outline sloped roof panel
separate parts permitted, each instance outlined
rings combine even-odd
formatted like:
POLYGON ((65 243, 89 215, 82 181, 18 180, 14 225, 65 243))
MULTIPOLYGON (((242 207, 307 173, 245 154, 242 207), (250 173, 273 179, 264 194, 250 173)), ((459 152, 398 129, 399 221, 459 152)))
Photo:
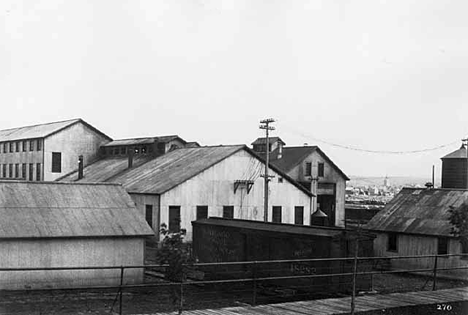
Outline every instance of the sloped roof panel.
POLYGON ((468 201, 468 190, 444 189, 425 189, 403 188, 389 203, 370 220, 366 226, 367 229, 378 231, 393 232, 440 236, 454 236, 450 233, 451 229, 451 225, 448 220, 450 206, 457 207, 468 201))
POLYGON ((89 237, 105 237, 140 236, 153 235, 154 233, 141 215, 137 211, 131 198, 119 184, 77 184, 50 182, 34 182, 0 181, 0 234, 0 239, 23 238, 89 237))

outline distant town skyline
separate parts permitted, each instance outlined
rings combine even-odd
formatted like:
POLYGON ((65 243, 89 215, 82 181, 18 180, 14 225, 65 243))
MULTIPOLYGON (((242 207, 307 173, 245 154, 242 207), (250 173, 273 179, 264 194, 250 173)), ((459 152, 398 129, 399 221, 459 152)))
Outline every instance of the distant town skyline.
POLYGON ((188 141, 197 141, 203 145, 250 143, 265 134, 258 127, 260 119, 277 118, 272 135, 281 137, 288 146, 317 145, 349 176, 414 176, 431 178, 433 164, 436 168, 436 179, 440 177, 441 157, 459 148, 462 139, 468 135, 468 91, 465 86, 468 81, 467 1, 455 0, 448 4, 434 0, 384 1, 343 3, 338 1, 315 1, 273 2, 240 0, 158 1, 61 1, 21 2, 8 0, 0 2, 0 39, 3 44, 0 54, 0 100, 2 110, 0 129, 77 118, 82 118, 113 138, 124 138, 177 134, 188 141), (357 148, 379 151, 410 151, 434 148, 442 145, 448 145, 436 150, 413 154, 369 153, 353 150, 357 148), (355 148, 345 149, 327 143, 355 148))

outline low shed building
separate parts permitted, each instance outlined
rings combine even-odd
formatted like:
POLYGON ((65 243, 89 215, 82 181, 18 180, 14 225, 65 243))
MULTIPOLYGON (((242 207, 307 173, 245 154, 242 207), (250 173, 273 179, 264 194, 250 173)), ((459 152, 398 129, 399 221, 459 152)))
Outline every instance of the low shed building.
MULTIPOLYGON (((131 198, 121 186, 116 184, 86 184, 47 182, 0 181, 0 268, 43 268, 118 266, 139 266, 144 265, 145 237, 153 234, 152 230, 137 211, 131 198)), ((0 289, 8 290, 50 288, 64 288, 97 285, 120 285, 120 269, 80 270, 0 271, 0 289)), ((143 269, 127 269, 124 274, 124 283, 138 283, 143 281, 143 269)))
MULTIPOLYGON (((384 257, 424 255, 440 255, 468 253, 468 249, 462 247, 460 240, 450 233, 452 227, 449 221, 449 207, 457 208, 468 201, 468 190, 456 189, 437 189, 403 188, 387 205, 370 220, 365 227, 378 235, 374 243, 374 250, 377 256, 384 257)), ((394 269, 433 269, 435 258, 405 259, 390 259, 390 266, 394 269)), ((437 267, 441 269, 449 268, 468 267, 468 256, 463 257, 457 256, 442 256, 438 258, 437 267)), ((460 269, 458 270, 441 270, 437 274, 448 277, 467 279, 468 275, 468 269, 460 269)))

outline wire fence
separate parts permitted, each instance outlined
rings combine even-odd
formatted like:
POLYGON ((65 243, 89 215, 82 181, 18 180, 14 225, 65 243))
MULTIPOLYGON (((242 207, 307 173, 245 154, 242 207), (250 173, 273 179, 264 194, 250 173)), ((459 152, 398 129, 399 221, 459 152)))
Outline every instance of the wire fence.
POLYGON ((319 298, 350 296, 364 292, 371 293, 381 293, 428 290, 468 285, 468 254, 451 254, 445 255, 400 256, 388 257, 357 257, 256 261, 197 263, 191 266, 186 279, 179 282, 167 281, 165 277, 166 265, 74 267, 26 268, 0 268, 0 285, 4 288, 17 288, 17 291, 2 291, 2 314, 20 314, 31 302, 38 314, 70 314, 78 309, 99 314, 127 314, 175 311, 182 313, 184 309, 214 308, 237 305, 251 305, 319 298))

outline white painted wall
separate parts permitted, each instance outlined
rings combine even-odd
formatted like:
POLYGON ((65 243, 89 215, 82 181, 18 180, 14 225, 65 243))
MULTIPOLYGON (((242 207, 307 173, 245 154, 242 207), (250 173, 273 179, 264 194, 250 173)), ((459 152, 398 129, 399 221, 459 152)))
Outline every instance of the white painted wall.
MULTIPOLYGON (((397 252, 387 250, 388 238, 388 233, 377 233, 377 237, 374 241, 374 252, 376 256, 381 257, 424 255, 437 255, 437 237, 402 234, 398 234, 397 252)), ((395 269, 432 269, 434 266, 434 258, 423 258, 419 259, 406 259, 392 260, 391 266, 395 269)), ((459 257, 451 256, 453 257, 439 258, 437 264, 438 268, 450 268, 455 267, 468 266, 468 258, 462 259, 459 257)), ((442 276, 463 279, 468 279, 468 269, 463 270, 441 271, 437 273, 442 276)), ((461 253, 461 245, 458 239, 450 238, 448 248, 448 254, 457 254, 461 253)))
MULTIPOLYGON (((264 164, 245 151, 240 151, 215 165, 191 179, 169 191, 161 195, 161 222, 168 224, 169 205, 176 205, 181 206, 181 227, 187 230, 186 240, 192 240, 192 230, 191 221, 196 220, 196 205, 208 205, 208 216, 222 216, 224 205, 234 206, 234 218, 257 220, 263 221, 264 181, 259 175, 264 173, 264 164), (248 195, 246 190, 240 189, 234 194, 234 180, 255 179, 254 185, 248 195)), ((294 223, 294 206, 304 206, 304 225, 310 225, 310 197, 291 183, 284 179, 282 183, 278 182, 279 175, 274 171, 270 169, 269 174, 276 175, 269 184, 270 192, 268 220, 272 220, 272 206, 282 206, 282 223, 294 223)))
POLYGON ((84 159, 84 165, 88 165, 97 159, 100 146, 110 141, 100 134, 96 132, 82 123, 77 123, 45 139, 44 150, 44 180, 51 181, 56 179, 78 168, 78 159, 79 155, 83 155, 84 159), (52 152, 62 152, 62 168, 61 173, 52 173, 52 152))
MULTIPOLYGON (((315 151, 304 159, 302 163, 293 168, 288 174, 291 177, 299 181, 309 181, 308 176, 305 176, 306 163, 312 163, 312 176, 317 178, 318 170, 318 163, 324 163, 324 177, 318 178, 318 183, 332 183, 336 184, 335 209, 335 226, 344 227, 345 211, 345 197, 346 181, 340 173, 318 152, 315 151)), ((317 203, 314 197, 312 208, 312 212, 315 212, 317 207, 317 203)))
POLYGON ((135 205, 139 212, 144 219, 146 216, 146 205, 153 205, 153 219, 151 223, 151 226, 157 237, 159 234, 160 221, 159 204, 159 195, 140 194, 130 193, 130 195, 135 204, 135 205))
MULTIPOLYGON (((60 267, 105 266, 112 266, 131 265, 135 266, 144 264, 145 241, 141 238, 109 238, 105 239, 76 239, 4 240, 0 241, 0 251, 1 255, 0 268, 60 267)), ((73 287, 93 285, 120 285, 120 269, 114 270, 102 270, 30 271, 0 272, 0 289, 11 290, 30 288, 54 288, 73 287)), ((129 269, 124 272, 125 283, 142 283, 144 273, 142 269, 129 269)))

